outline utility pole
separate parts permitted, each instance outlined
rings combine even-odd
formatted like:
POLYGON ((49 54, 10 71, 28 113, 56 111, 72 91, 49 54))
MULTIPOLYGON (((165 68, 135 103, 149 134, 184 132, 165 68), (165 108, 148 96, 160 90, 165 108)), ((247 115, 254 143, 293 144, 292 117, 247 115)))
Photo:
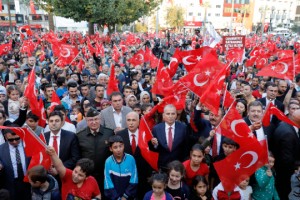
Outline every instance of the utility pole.
POLYGON ((234 7, 234 0, 231 0, 231 12, 230 27, 230 35, 233 35, 233 21, 234 7))
POLYGON ((13 32, 12 22, 11 17, 10 3, 10 0, 7 1, 8 12, 9 20, 10 32, 13 32))

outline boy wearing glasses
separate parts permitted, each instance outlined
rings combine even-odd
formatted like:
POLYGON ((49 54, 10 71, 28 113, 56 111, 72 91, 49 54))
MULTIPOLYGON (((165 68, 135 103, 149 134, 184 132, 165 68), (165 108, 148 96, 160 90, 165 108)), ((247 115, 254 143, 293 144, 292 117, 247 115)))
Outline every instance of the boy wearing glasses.
MULTIPOLYGON (((17 199, 30 199, 31 197, 30 188, 30 184, 23 182, 24 175, 26 174, 26 170, 28 166, 29 162, 29 158, 27 158, 25 154, 23 145, 19 136, 10 129, 5 129, 7 130, 3 130, 4 135, 7 142, 1 145, 0 146, 0 179, 3 184, 3 188, 9 190, 10 196, 12 200, 17 199)), ((10 125, 13 127, 17 127, 19 125, 10 125)))

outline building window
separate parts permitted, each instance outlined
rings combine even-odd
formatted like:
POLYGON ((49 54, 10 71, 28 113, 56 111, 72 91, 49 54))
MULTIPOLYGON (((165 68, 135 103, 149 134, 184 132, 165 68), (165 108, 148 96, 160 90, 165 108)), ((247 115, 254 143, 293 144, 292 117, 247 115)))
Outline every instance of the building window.
POLYGON ((216 5, 216 8, 221 8, 221 5, 216 5))
POLYGON ((201 15, 200 11, 197 15, 197 16, 201 16, 201 15))
POLYGON ((211 13, 208 13, 208 16, 211 16, 211 13))
POLYGON ((193 16, 193 12, 189 12, 188 16, 189 14, 189 16, 193 16))
POLYGON ((15 10, 15 5, 10 5, 10 10, 15 10))
POLYGON ((48 15, 44 15, 44 20, 47 21, 48 21, 48 15))
POLYGON ((220 13, 216 13, 215 16, 218 17, 220 16, 220 13))
POLYGON ((36 15, 32 15, 32 20, 35 21, 41 21, 42 20, 42 16, 37 14, 36 15))

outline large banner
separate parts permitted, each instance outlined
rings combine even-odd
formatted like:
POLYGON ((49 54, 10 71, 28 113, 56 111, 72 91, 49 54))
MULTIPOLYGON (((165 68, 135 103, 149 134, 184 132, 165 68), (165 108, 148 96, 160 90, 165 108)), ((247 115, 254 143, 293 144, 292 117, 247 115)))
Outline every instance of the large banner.
POLYGON ((234 48, 244 48, 245 46, 245 36, 239 35, 235 36, 223 36, 223 46, 225 50, 226 50, 234 48))

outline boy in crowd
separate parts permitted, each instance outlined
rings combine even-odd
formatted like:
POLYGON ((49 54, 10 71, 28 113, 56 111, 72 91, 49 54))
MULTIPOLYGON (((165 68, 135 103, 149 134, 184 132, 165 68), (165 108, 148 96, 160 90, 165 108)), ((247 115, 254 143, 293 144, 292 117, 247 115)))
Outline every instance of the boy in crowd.
POLYGON ((94 177, 90 176, 94 169, 94 164, 92 160, 85 158, 78 160, 73 171, 64 167, 62 162, 57 155, 55 149, 49 145, 46 152, 50 155, 52 163, 57 171, 62 183, 62 200, 71 199, 96 199, 100 200, 101 196, 99 188, 97 183, 94 177))
POLYGON ((107 158, 105 163, 105 167, 104 192, 105 196, 112 200, 119 200, 117 199, 128 200, 135 199, 137 192, 137 187, 138 179, 136 165, 134 158, 130 155, 124 152, 124 142, 121 136, 117 135, 109 137, 109 143, 110 151, 114 154, 107 158))
POLYGON ((58 184, 55 178, 50 175, 48 175, 46 170, 42 165, 38 165, 33 167, 27 172, 28 178, 32 188, 32 200, 42 200, 46 199, 51 200, 61 200, 61 195, 60 193, 58 184))

